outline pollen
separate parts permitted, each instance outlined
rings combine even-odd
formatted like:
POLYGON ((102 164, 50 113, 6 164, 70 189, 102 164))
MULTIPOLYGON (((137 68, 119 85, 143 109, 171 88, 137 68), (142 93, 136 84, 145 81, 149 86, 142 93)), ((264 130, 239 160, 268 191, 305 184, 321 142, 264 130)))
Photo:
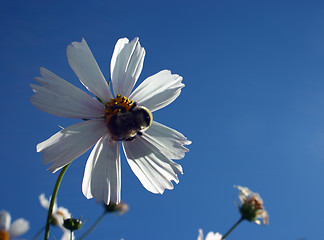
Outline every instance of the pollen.
POLYGON ((0 230, 0 240, 9 240, 9 235, 6 231, 2 230, 0 230))
POLYGON ((128 98, 119 94, 117 96, 109 101, 108 100, 105 104, 106 109, 105 110, 105 118, 108 124, 112 116, 116 115, 118 113, 123 112, 127 112, 133 106, 134 102, 129 100, 128 98))

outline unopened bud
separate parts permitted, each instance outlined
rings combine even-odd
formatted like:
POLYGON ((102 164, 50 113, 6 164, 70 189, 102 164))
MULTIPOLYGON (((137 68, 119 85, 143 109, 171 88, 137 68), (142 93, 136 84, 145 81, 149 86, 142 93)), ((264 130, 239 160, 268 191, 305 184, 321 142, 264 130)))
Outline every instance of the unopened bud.
POLYGON ((122 202, 118 203, 120 204, 113 203, 115 202, 110 202, 109 205, 105 205, 104 203, 105 212, 113 213, 117 213, 118 215, 122 215, 128 211, 129 209, 129 207, 126 203, 122 202))
POLYGON ((269 222, 269 217, 267 212, 263 206, 263 201, 259 194, 251 191, 248 188, 239 186, 235 186, 239 191, 239 198, 241 202, 241 206, 238 206, 240 212, 243 220, 244 219, 250 221, 252 221, 258 224, 260 224, 260 218, 263 222, 266 226, 269 222))
POLYGON ((77 230, 81 228, 83 224, 81 220, 81 217, 80 219, 70 218, 69 219, 65 219, 63 225, 65 228, 71 231, 73 231, 77 230))

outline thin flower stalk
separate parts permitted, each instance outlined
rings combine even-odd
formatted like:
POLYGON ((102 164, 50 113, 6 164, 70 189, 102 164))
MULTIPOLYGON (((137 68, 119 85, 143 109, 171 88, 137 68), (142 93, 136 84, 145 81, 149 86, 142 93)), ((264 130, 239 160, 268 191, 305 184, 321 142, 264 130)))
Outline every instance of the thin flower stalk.
POLYGON ((49 238, 49 232, 51 220, 53 209, 56 197, 62 180, 64 175, 70 164, 69 162, 67 165, 63 167, 59 175, 54 188, 49 207, 48 212, 45 229, 44 240, 48 240, 49 238))
POLYGON ((221 239, 224 240, 237 226, 245 219, 241 218, 240 218, 229 230, 225 233, 221 239))
POLYGON ((104 211, 95 222, 80 238, 78 239, 81 240, 85 238, 85 237, 89 235, 102 220, 105 216, 107 212, 105 211, 104 211))

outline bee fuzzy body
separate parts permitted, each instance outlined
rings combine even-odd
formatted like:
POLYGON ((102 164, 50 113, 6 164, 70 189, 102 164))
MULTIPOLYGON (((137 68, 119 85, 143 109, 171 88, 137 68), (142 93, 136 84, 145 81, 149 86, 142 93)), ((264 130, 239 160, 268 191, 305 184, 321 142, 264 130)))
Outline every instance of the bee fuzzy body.
POLYGON ((153 119, 150 111, 146 107, 138 106, 135 102, 132 107, 127 111, 121 107, 121 111, 112 116, 107 124, 108 129, 111 135, 111 138, 116 141, 124 141, 122 140, 129 141, 135 139, 136 135, 141 135, 144 131, 148 129, 151 124, 153 119))

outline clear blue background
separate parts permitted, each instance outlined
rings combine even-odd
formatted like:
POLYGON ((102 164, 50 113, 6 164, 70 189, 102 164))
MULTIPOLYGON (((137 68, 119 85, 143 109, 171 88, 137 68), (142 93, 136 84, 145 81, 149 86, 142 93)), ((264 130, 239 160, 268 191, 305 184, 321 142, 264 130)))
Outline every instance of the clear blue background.
MULTIPOLYGON (((1 162, 0 185, 1 192, 0 209, 7 209, 14 219, 24 217, 31 222, 31 230, 23 236, 29 240, 45 224, 46 212, 39 204, 38 195, 43 192, 50 195, 58 175, 47 171, 35 146, 59 130, 58 124, 65 127, 79 121, 52 116, 33 107, 29 101, 32 91, 29 86, 35 76, 39 76, 39 67, 45 67, 77 86, 84 89, 68 64, 65 52, 67 44, 85 37, 104 75, 109 78, 110 59, 116 42, 120 37, 139 38, 146 51, 144 66, 139 82, 163 69, 168 69, 183 76, 186 86, 177 100, 166 108, 155 113, 154 119, 183 133, 193 142, 186 157, 178 162, 184 167, 184 174, 180 176, 180 183, 171 191, 167 190, 163 195, 155 195, 145 190, 122 157, 122 198, 130 207, 130 211, 122 216, 108 215, 87 239, 196 239, 200 227, 206 232, 217 231, 224 234, 239 217, 234 201, 237 196, 237 190, 233 188, 234 184, 246 186, 261 194, 270 216, 270 225, 266 227, 244 221, 227 239, 271 240, 276 239, 319 239, 323 237, 324 189, 324 1, 243 1, 239 0, 197 1, 17 1, 2 0, 0 4, 1 59, 0 69, 1 133, 0 156, 1 162)), ((73 162, 63 180, 58 197, 58 204, 68 208, 74 215, 87 220, 83 229, 76 233, 78 237, 93 223, 103 210, 94 200, 87 200, 81 193, 81 182, 88 153, 73 162)), ((61 232, 52 228, 52 234, 59 240, 61 232)))

